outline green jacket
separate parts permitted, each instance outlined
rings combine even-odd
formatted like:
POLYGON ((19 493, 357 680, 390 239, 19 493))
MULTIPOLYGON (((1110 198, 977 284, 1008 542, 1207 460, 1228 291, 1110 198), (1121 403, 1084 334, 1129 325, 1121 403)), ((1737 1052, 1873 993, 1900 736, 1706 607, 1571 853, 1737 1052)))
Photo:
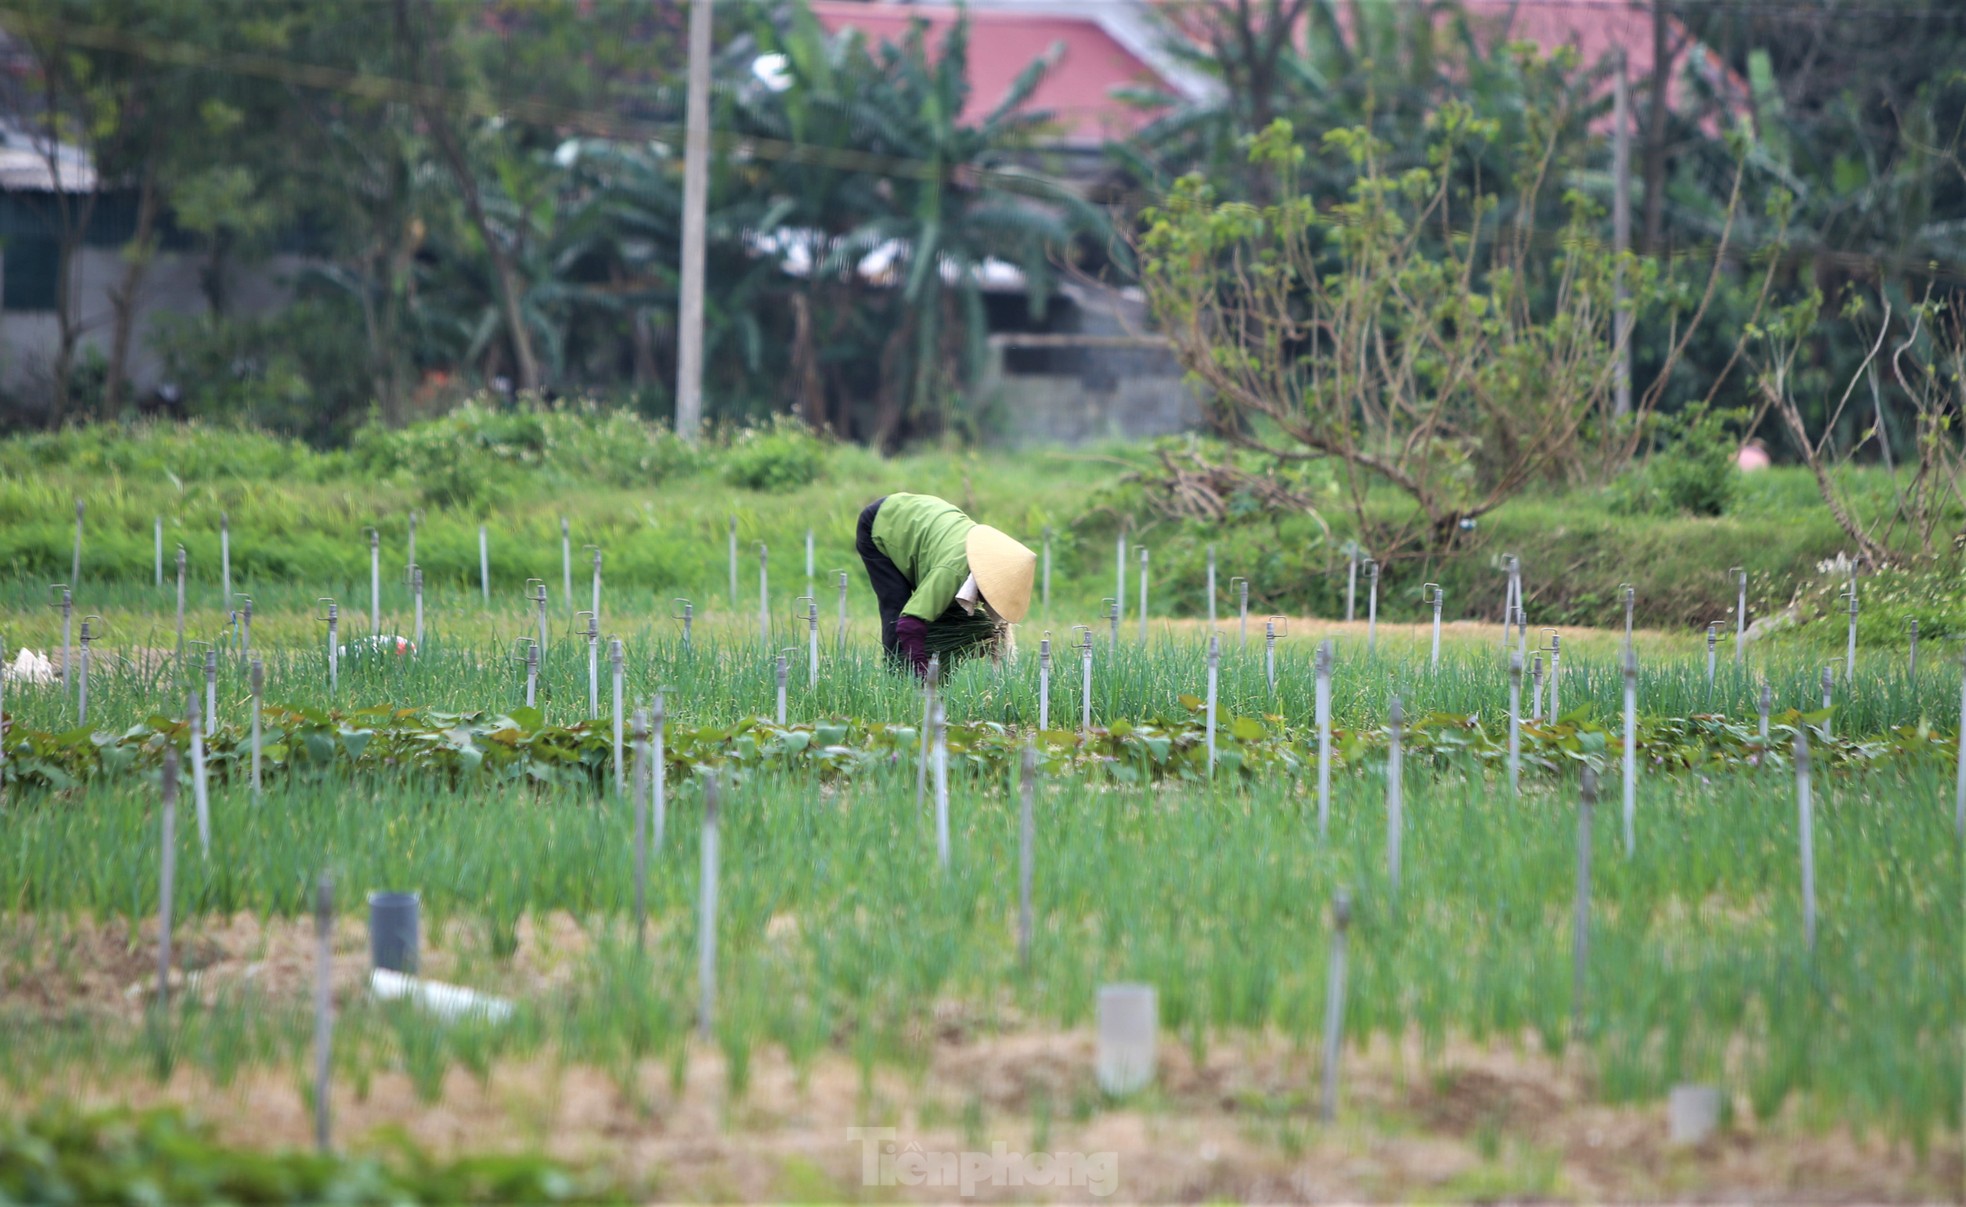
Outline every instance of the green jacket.
POLYGON ((934 496, 905 493, 888 494, 875 515, 871 533, 874 545, 890 559, 915 588, 901 613, 932 624, 948 609, 970 573, 965 539, 975 523, 954 505, 934 496))

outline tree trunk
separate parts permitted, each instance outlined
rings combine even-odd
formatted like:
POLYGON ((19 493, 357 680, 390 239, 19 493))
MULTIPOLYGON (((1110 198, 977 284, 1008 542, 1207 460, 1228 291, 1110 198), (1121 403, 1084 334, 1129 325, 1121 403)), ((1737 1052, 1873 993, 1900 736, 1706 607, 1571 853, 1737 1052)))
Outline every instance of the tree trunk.
MULTIPOLYGON (((483 207, 480 189, 447 113, 438 105, 421 103, 417 106, 461 195, 469 217, 491 262, 516 366, 518 388, 525 391, 536 392, 542 383, 538 362, 519 301, 521 294, 519 275, 510 254, 495 236, 483 207)), ((411 79, 420 89, 425 83, 422 48, 409 15, 409 0, 396 0, 399 30, 410 58, 411 79)))
POLYGON ((140 183, 135 231, 125 251, 125 267, 122 283, 111 291, 112 329, 103 404, 104 417, 114 418, 122 408, 130 344, 142 285, 155 254, 155 229, 160 203, 154 140, 140 183))
POLYGON ((1649 85, 1649 102, 1644 161, 1644 236, 1646 251, 1656 255, 1664 249, 1663 213, 1667 168, 1666 160, 1669 98, 1672 53, 1669 42, 1670 22, 1665 0, 1653 0, 1652 23, 1653 69, 1649 85))

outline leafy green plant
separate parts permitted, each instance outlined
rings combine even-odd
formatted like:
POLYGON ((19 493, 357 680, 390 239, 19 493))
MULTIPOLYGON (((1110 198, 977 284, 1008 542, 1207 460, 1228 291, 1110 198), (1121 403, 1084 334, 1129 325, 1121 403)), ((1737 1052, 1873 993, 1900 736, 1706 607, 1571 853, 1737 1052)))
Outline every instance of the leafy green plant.
POLYGON ((732 436, 730 446, 722 457, 724 478, 733 485, 766 493, 783 493, 811 484, 823 473, 826 459, 824 444, 797 421, 780 418, 766 427, 741 429, 732 436))
POLYGON ((1645 472, 1664 506, 1678 513, 1710 517, 1725 514, 1733 499, 1739 475, 1734 461, 1738 440, 1730 429, 1743 418, 1739 411, 1710 409, 1706 403, 1693 403, 1677 414, 1662 417, 1657 427, 1669 443, 1663 451, 1653 457, 1645 472))

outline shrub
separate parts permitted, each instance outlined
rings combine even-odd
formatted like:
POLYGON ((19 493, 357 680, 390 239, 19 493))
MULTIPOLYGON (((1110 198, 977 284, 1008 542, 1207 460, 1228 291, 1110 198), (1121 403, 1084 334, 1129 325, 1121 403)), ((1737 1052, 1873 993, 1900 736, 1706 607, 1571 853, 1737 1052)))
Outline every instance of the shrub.
POLYGON ((782 493, 808 485, 820 478, 825 468, 827 446, 796 420, 775 419, 769 427, 744 429, 734 436, 724 458, 724 476, 731 484, 747 489, 768 493, 782 493))
POLYGON ((1663 504, 1672 511, 1699 516, 1720 516, 1731 503, 1738 478, 1735 457, 1737 441, 1728 428, 1739 418, 1738 411, 1712 411, 1703 403, 1696 403, 1660 422, 1661 431, 1673 439, 1668 449, 1653 458, 1647 472, 1663 504))

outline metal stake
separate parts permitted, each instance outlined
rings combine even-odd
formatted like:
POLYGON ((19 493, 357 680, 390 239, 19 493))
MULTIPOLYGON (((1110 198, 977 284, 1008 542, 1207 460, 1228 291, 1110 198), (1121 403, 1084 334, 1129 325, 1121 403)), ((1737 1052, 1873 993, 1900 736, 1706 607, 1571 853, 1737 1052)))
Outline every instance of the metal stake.
POLYGON ((933 730, 933 761, 936 831, 938 862, 946 873, 950 864, 950 840, 945 707, 938 695, 934 705, 933 730))
POLYGON ((1020 967, 1029 968, 1033 925, 1032 888, 1034 869, 1034 804, 1036 769, 1036 754, 1034 745, 1027 740, 1022 752, 1020 767, 1019 887, 1018 955, 1020 967))
POLYGON ((216 687, 218 667, 218 652, 207 643, 200 643, 207 645, 204 658, 204 666, 206 714, 214 730, 218 722, 216 702, 216 687))
POLYGON ((1857 643, 1857 627, 1859 608, 1856 580, 1853 575, 1849 589, 1845 594, 1849 601, 1849 614, 1845 677, 1846 683, 1853 683, 1857 643))
POLYGON ((333 883, 331 875, 324 871, 318 882, 315 908, 317 945, 317 962, 315 984, 315 1127, 317 1148, 324 1154, 331 1151, 330 1082, 332 1047, 332 1013, 331 994, 333 902, 333 883))
POLYGON ((1422 602, 1432 604, 1432 638, 1430 662, 1430 670, 1438 670, 1441 644, 1441 630, 1444 593, 1439 584, 1427 583, 1423 585, 1422 602))
POLYGON ((1315 665, 1315 716, 1318 746, 1318 836, 1321 843, 1327 838, 1328 831, 1331 773, 1331 694, 1333 663, 1333 643, 1328 639, 1319 643, 1315 665))
POLYGON ((647 785, 649 781, 648 718, 645 710, 637 709, 633 718, 634 786, 633 799, 633 845, 634 901, 637 949, 645 950, 647 917, 646 898, 648 849, 647 785))
POLYGON ((1247 578, 1235 577, 1230 580, 1230 585, 1237 588, 1238 598, 1239 648, 1245 652, 1247 648, 1248 625, 1249 584, 1247 578))
POLYGON ((424 578, 423 569, 419 566, 411 566, 411 581, 414 603, 414 642, 420 652, 424 641, 424 578))
POLYGON ((1368 656, 1376 651, 1376 614, 1380 568, 1377 561, 1368 559, 1367 563, 1368 583, 1368 656))
POLYGON ((654 695, 652 709, 652 722, 651 789, 654 830, 653 843, 657 851, 662 850, 666 828, 666 756, 665 752, 666 712, 664 692, 658 690, 654 695))
POLYGON ((1512 797, 1519 796, 1521 701, 1523 663, 1520 651, 1511 651, 1509 660, 1508 765, 1509 790, 1512 797))
POLYGON ((1633 621, 1635 606, 1635 588, 1629 584, 1620 584, 1624 602, 1624 623, 1625 643, 1628 648, 1633 644, 1633 621))
POLYGON ((776 691, 776 723, 781 727, 786 726, 788 660, 786 655, 782 652, 776 655, 775 671, 776 691))
POLYGON ((590 545, 582 547, 592 552, 592 605, 591 610, 597 622, 601 612, 603 552, 599 546, 590 545))
POLYGON ((379 531, 372 527, 367 530, 371 549, 371 607, 372 635, 377 637, 381 635, 379 531))
POLYGON ((421 513, 413 509, 409 514, 407 529, 406 568, 412 568, 419 564, 416 553, 416 535, 421 513))
POLYGON ((528 578, 525 584, 527 594, 533 603, 536 615, 537 635, 536 648, 543 652, 548 644, 548 591, 544 580, 536 578, 528 578))
POLYGON ((1083 640, 1078 645, 1081 656, 1082 682, 1081 695, 1081 739, 1088 737, 1091 729, 1093 676, 1092 665, 1093 640, 1088 626, 1075 626, 1075 630, 1083 630, 1083 640))
POLYGON ((589 707, 588 714, 590 719, 598 719, 599 689, 598 667, 599 663, 599 630, 596 615, 590 611, 586 613, 576 613, 576 618, 584 614, 589 621, 584 635, 586 640, 589 695, 589 707))
POLYGON ((1915 683, 1917 676, 1917 663, 1919 628, 1919 623, 1917 617, 1911 617, 1907 620, 1909 635, 1909 645, 1907 674, 1908 680, 1915 683))
MULTIPOLYGON (((88 694, 90 671, 90 647, 93 636, 90 623, 91 619, 100 620, 100 617, 91 616, 82 618, 80 626, 76 687, 77 695, 77 725, 87 725, 88 694)), ((4 670, 0 670, 0 676, 4 676, 4 670)))
POLYGON ((1588 766, 1583 769, 1578 817, 1576 893, 1573 927, 1573 987, 1572 991, 1573 1033, 1583 1035, 1587 985, 1591 881, 1591 856, 1595 806, 1598 792, 1597 773, 1588 766))
POLYGON ((1801 863, 1801 886, 1806 950, 1812 957, 1816 943, 1816 907, 1814 886, 1813 833, 1813 813, 1810 782, 1810 753, 1806 726, 1798 726, 1795 734, 1793 752, 1797 781, 1799 848, 1801 863))
POLYGON ((1623 822, 1625 853, 1628 859, 1635 853, 1636 716, 1637 666, 1634 650, 1628 645, 1624 654, 1624 723, 1623 778, 1623 822))
POLYGON ((624 655, 622 642, 619 637, 611 637, 609 643, 609 656, 612 679, 612 747, 614 778, 617 795, 625 794, 627 785, 624 777, 623 754, 623 721, 624 655))
POLYGON ((327 656, 331 696, 338 696, 338 661, 339 653, 338 630, 338 605, 332 598, 320 597, 316 602, 326 604, 326 615, 318 618, 327 624, 327 656))
MULTIPOLYGON (((74 681, 71 665, 73 610, 72 589, 66 584, 54 584, 61 589, 57 604, 62 620, 62 640, 61 681, 64 698, 73 689, 74 681)), ((180 658, 182 642, 180 637, 180 658)))
POLYGON ((805 618, 808 630, 808 685, 809 691, 817 689, 819 674, 819 648, 817 603, 815 598, 809 595, 803 598, 807 606, 805 618))
POLYGON ((1719 631, 1722 625, 1722 621, 1714 621, 1709 623, 1706 631, 1708 700, 1710 705, 1716 676, 1716 650, 1719 631))
POLYGON ((231 595, 231 578, 229 548, 229 516, 222 510, 220 522, 222 586, 222 606, 229 606, 231 595))
POLYGON ((1348 572, 1346 602, 1346 621, 1351 624, 1355 619, 1355 601, 1360 551, 1357 541, 1348 541, 1345 550, 1348 555, 1348 572))
POLYGON ((769 646, 770 640, 769 597, 768 582, 768 551, 765 543, 761 542, 758 545, 760 594, 759 599, 759 613, 761 642, 769 646))
POLYGON ((1389 738, 1387 772, 1387 849, 1389 884, 1394 894, 1399 891, 1401 868, 1401 843, 1403 828, 1403 731, 1404 716, 1400 696, 1393 695, 1389 715, 1389 738))
POLYGON ((1207 774, 1212 780, 1216 762, 1216 721, 1220 654, 1218 635, 1211 633, 1206 659, 1206 718, 1207 774))
POLYGON ((1110 652, 1116 654, 1119 634, 1120 618, 1119 602, 1109 597, 1102 602, 1108 604, 1108 612, 1111 634, 1109 646, 1110 652))
POLYGON ((1321 1103, 1320 1114, 1322 1122, 1329 1124, 1335 1121, 1339 1081, 1339 1064, 1342 1047, 1348 924, 1350 917, 1350 898, 1342 889, 1333 898, 1333 935, 1325 1006, 1321 1103))
POLYGON ((1748 575, 1744 567, 1731 567, 1729 573, 1736 577, 1737 587, 1737 616, 1735 661, 1738 667, 1744 662, 1747 603, 1747 587, 1748 575))
POLYGON ((167 746, 164 751, 161 782, 160 882, 158 913, 158 956, 156 997, 160 1013, 169 1009, 169 972, 171 964, 176 856, 176 808, 178 796, 179 761, 175 746, 167 746))
MULTIPOLYGON (((1825 712, 1829 712, 1833 706, 1832 692, 1833 678, 1831 667, 1825 666, 1821 674, 1822 708, 1825 712)), ((1826 739, 1832 736, 1831 718, 1826 717, 1823 726, 1823 732, 1826 739)))
POLYGON ((1542 653, 1540 649, 1532 656, 1531 669, 1532 700, 1530 718, 1532 722, 1540 722, 1542 718, 1542 694, 1543 686, 1542 663, 1542 653))
MULTIPOLYGON (((254 612, 254 601, 250 595, 240 596, 239 620, 240 624, 240 655, 249 659, 252 653, 252 624, 254 612)), ((420 642, 420 631, 417 638, 420 642)))
POLYGON ((1278 623, 1282 622, 1287 630, 1288 618, 1280 615, 1274 615, 1267 618, 1265 624, 1265 667, 1268 692, 1273 698, 1276 693, 1276 642, 1279 635, 1278 623))
POLYGON ((693 603, 687 599, 678 598, 671 602, 680 606, 680 610, 672 613, 672 618, 680 622, 682 629, 682 645, 685 653, 692 652, 692 642, 693 603))
POLYGON ((195 807, 202 857, 209 862, 211 833, 203 737, 203 725, 197 696, 194 692, 188 699, 188 717, 189 743, 195 807))
POLYGON ((927 769, 930 748, 930 737, 935 715, 935 699, 940 670, 939 655, 931 655, 923 684, 923 719, 917 768, 917 808, 919 817, 926 803, 927 769))
POLYGON ((837 649, 843 653, 847 645, 849 573, 844 570, 833 571, 837 578, 838 602, 838 628, 836 640, 837 649))
POLYGON ((262 720, 264 677, 264 666, 260 659, 254 658, 250 662, 249 679, 251 698, 251 791, 256 800, 260 797, 262 782, 262 745, 263 741, 262 720))
POLYGON ((1050 634, 1046 632, 1041 638, 1039 656, 1039 675, 1038 726, 1040 733, 1049 729, 1049 698, 1052 655, 1050 634))
POLYGON ((1117 536, 1116 553, 1117 581, 1113 620, 1116 643, 1118 625, 1123 616, 1127 579, 1126 533, 1123 527, 1117 536))
POLYGON ((714 773, 704 779, 704 818, 701 845, 698 965, 699 989, 698 1033, 707 1040, 712 1035, 716 990, 716 928, 719 831, 718 809, 719 777, 714 773))

